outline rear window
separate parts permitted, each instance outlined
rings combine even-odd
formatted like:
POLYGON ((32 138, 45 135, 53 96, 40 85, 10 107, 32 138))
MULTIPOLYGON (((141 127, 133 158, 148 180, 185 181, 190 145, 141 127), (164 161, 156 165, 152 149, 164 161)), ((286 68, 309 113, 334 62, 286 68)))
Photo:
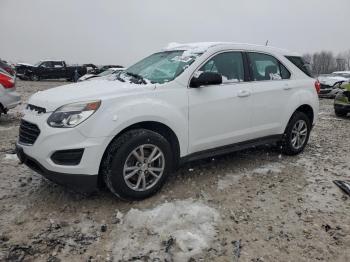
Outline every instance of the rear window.
POLYGON ((302 57, 294 56, 286 56, 286 58, 296 66, 307 75, 311 77, 312 77, 312 75, 309 68, 309 64, 304 61, 302 57))

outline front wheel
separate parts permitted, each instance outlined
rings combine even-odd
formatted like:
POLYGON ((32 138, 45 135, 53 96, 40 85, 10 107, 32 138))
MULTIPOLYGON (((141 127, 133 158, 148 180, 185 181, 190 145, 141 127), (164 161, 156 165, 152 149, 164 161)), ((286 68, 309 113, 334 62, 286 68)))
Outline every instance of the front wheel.
POLYGON ((164 137, 157 133, 149 130, 142 129, 132 130, 127 132, 111 143, 105 155, 102 165, 102 172, 104 180, 107 186, 113 194, 120 198, 128 200, 142 200, 155 194, 163 185, 172 169, 172 153, 170 144, 164 137))
POLYGON ((295 112, 291 118, 288 124, 284 134, 284 138, 282 144, 282 150, 284 154, 289 155, 295 155, 301 153, 304 149, 308 141, 311 129, 311 124, 310 120, 307 115, 302 112, 295 112))

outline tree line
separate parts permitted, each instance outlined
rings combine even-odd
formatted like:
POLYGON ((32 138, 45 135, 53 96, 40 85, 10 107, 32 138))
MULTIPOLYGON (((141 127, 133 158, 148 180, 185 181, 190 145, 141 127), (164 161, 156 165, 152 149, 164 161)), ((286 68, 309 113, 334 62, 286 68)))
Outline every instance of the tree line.
POLYGON ((312 54, 308 53, 303 55, 305 62, 309 63, 311 71, 314 75, 327 74, 331 73, 335 71, 350 71, 350 50, 335 55, 330 51, 325 51, 317 52, 312 54))

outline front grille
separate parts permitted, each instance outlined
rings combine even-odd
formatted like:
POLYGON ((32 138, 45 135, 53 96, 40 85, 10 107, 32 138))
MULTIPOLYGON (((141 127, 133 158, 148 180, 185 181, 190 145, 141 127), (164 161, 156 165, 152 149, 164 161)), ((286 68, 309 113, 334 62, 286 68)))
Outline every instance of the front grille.
POLYGON ((38 137, 40 133, 40 130, 37 125, 33 124, 22 119, 21 122, 19 130, 19 143, 25 144, 28 145, 33 145, 38 137))

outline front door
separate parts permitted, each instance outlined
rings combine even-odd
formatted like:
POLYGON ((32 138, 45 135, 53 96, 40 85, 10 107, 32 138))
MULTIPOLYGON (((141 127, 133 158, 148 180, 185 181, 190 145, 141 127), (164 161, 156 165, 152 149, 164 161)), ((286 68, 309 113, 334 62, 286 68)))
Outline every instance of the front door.
POLYGON ((209 59, 196 73, 205 72, 215 72, 221 74, 224 83, 217 85, 211 85, 188 89, 189 95, 189 153, 192 153, 249 140, 251 137, 251 120, 252 116, 250 95, 252 90, 249 82, 244 81, 245 77, 243 61, 243 57, 241 52, 225 52, 216 55, 209 59))

